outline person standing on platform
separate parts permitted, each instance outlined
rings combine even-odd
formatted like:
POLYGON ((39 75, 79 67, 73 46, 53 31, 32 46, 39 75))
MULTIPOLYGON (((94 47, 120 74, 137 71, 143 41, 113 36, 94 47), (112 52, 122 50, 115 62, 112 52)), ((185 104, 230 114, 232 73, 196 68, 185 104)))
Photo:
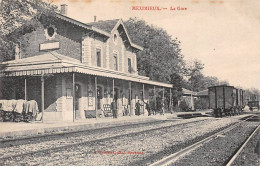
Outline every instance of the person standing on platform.
POLYGON ((140 100, 138 100, 135 106, 136 106, 136 115, 138 115, 139 117, 140 113, 140 109, 141 105, 139 101, 140 100))
POLYGON ((146 102, 146 103, 143 101, 146 105, 146 107, 144 108, 146 108, 148 112, 148 116, 152 115, 151 114, 151 109, 149 103, 149 101, 146 102))
POLYGON ((117 118, 117 104, 115 99, 113 99, 113 102, 111 104, 111 109, 113 114, 113 118, 117 118))

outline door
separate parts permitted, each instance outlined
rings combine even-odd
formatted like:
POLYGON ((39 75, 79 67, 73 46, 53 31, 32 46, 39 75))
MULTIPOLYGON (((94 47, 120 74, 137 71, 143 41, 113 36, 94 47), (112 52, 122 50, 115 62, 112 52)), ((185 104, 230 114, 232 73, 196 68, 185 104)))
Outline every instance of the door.
POLYGON ((76 114, 79 114, 79 101, 81 97, 81 86, 79 84, 75 84, 75 108, 76 114))
POLYGON ((101 100, 103 95, 102 94, 102 87, 98 86, 97 89, 97 109, 100 110, 101 108, 101 100))

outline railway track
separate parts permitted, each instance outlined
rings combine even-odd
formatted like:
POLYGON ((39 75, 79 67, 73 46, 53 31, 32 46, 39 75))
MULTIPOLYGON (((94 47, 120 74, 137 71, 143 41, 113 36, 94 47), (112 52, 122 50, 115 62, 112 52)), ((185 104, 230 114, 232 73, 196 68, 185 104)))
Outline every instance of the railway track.
POLYGON ((226 166, 231 166, 240 154, 242 151, 246 146, 249 142, 254 136, 256 134, 260 127, 260 123, 255 129, 249 136, 245 141, 239 148, 235 153, 230 159, 227 163, 226 166))
MULTIPOLYGON (((24 156, 51 152, 56 152, 62 149, 65 149, 82 145, 91 145, 91 144, 109 140, 114 139, 118 139, 126 136, 130 137, 135 135, 139 135, 145 133, 152 132, 158 130, 166 129, 183 125, 191 124, 196 125, 198 122, 210 120, 205 118, 203 119, 194 121, 190 121, 182 123, 176 124, 173 121, 167 120, 163 122, 154 122, 150 123, 138 124, 134 125, 136 127, 140 128, 146 126, 152 126, 151 128, 139 131, 133 132, 124 132, 106 137, 102 137, 97 139, 95 138, 85 141, 81 141, 74 143, 70 143, 63 145, 55 147, 50 147, 41 149, 41 148, 37 149, 33 151, 21 152, 9 155, 3 155, 0 159, 0 163, 5 160, 24 156), (159 126, 160 123, 163 126, 159 126), (160 127, 155 127, 157 125, 160 127), (165 123, 167 124, 162 124, 165 123)), ((66 137, 66 138, 76 136, 73 134, 78 134, 82 135, 89 134, 88 131, 81 131, 79 132, 69 132, 71 133, 53 135, 49 136, 31 137, 15 139, 4 140, 0 141, 2 142, 1 147, 7 148, 11 148, 15 146, 30 144, 36 145, 42 139, 46 139, 48 140, 52 139, 57 140, 61 138, 59 137, 66 137)), ((91 132, 99 132, 102 130, 102 134, 103 133, 112 128, 105 128, 105 129, 101 129, 91 130, 91 132)), ((119 130, 128 127, 132 126, 132 125, 125 125, 117 128, 116 130, 119 130)))
MULTIPOLYGON (((242 121, 235 124, 227 128, 212 135, 203 139, 203 140, 197 142, 187 147, 164 158, 158 161, 151 164, 149 165, 152 166, 166 166, 174 164, 179 159, 184 157, 193 151, 207 143, 215 139, 215 138, 222 137, 223 133, 230 131, 238 126, 242 123, 256 116, 253 115, 251 116, 242 120, 242 121)), ((234 161, 237 156, 241 151, 240 148, 237 153, 234 156, 234 158, 231 158, 230 162, 228 162, 229 166, 234 161)), ((259 124, 258 126, 252 134, 253 135, 259 128, 259 124)), ((243 144, 245 144, 249 141, 247 141, 243 144)), ((251 135, 249 139, 252 137, 251 135)), ((245 146, 240 146, 243 147, 245 146)))
MULTIPOLYGON (((106 130, 106 129, 108 130, 112 128, 114 128, 114 126, 112 126, 110 127, 101 128, 93 129, 82 130, 74 131, 70 131, 59 133, 46 133, 41 135, 29 136, 23 136, 19 137, 19 136, 15 138, 6 138, 0 139, 0 148, 7 143, 11 143, 21 141, 27 141, 35 139, 43 139, 43 140, 47 138, 49 139, 51 138, 53 139, 54 137, 67 135, 76 134, 81 134, 92 131, 106 130)), ((118 126, 116 127, 119 128, 120 128, 128 126, 136 127, 141 126, 155 124, 153 125, 160 124, 164 123, 171 120, 155 120, 157 121, 152 121, 144 122, 133 124, 126 124, 118 126)))
MULTIPOLYGON (((86 139, 87 132, 82 132, 84 139, 80 140, 75 139, 74 142, 69 142, 65 145, 63 144, 57 146, 56 143, 50 142, 46 142, 48 148, 44 147, 40 147, 34 151, 26 151, 23 147, 34 146, 38 146, 38 144, 27 145, 27 140, 23 140, 22 143, 18 141, 17 145, 21 145, 16 150, 12 150, 16 143, 14 141, 6 150, 2 157, 0 155, 0 165, 143 165, 138 163, 138 159, 146 159, 168 147, 178 146, 185 140, 196 140, 197 136, 200 140, 214 132, 222 130, 226 128, 230 125, 237 122, 240 117, 237 117, 236 120, 232 118, 227 118, 219 119, 211 118, 191 119, 183 121, 175 121, 174 124, 169 124, 170 121, 167 122, 168 126, 161 126, 153 124, 149 127, 143 129, 139 124, 138 129, 142 129, 134 132, 130 129, 126 132, 123 127, 121 128, 114 128, 116 132, 112 135, 101 137, 101 135, 109 131, 105 130, 100 130, 97 134, 99 138, 90 135, 91 139, 86 139), (135 150, 144 151, 145 154, 138 157, 134 156, 121 155, 110 156, 108 155, 94 154, 94 150, 110 150, 114 151, 121 150, 135 150), (201 132, 202 128, 208 127, 209 123, 211 129, 207 129, 201 132), (176 139, 175 143, 171 141, 176 139), (53 144, 53 147, 48 145, 53 144), (23 150, 26 153, 22 153, 23 150), (101 161, 96 159, 102 159, 101 161)), ((33 142, 39 141, 40 140, 34 137, 33 142)), ((62 138, 64 136, 61 135, 56 137, 62 138)), ((73 133, 69 138, 73 137, 73 133)), ((6 142, 7 146, 8 142, 6 142)))

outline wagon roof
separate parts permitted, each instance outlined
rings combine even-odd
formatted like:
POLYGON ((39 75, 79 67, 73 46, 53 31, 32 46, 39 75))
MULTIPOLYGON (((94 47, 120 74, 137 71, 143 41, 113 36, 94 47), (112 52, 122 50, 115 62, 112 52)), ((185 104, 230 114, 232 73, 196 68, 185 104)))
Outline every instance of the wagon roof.
POLYGON ((218 87, 227 87, 236 88, 234 86, 224 85, 218 85, 214 86, 210 86, 209 88, 218 87))

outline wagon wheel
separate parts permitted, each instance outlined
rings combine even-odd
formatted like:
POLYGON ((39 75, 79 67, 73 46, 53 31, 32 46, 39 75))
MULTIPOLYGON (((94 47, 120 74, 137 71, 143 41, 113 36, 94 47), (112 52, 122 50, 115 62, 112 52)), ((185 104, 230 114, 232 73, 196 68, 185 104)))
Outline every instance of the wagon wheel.
POLYGON ((214 117, 217 118, 218 117, 218 113, 217 109, 214 109, 214 117))

